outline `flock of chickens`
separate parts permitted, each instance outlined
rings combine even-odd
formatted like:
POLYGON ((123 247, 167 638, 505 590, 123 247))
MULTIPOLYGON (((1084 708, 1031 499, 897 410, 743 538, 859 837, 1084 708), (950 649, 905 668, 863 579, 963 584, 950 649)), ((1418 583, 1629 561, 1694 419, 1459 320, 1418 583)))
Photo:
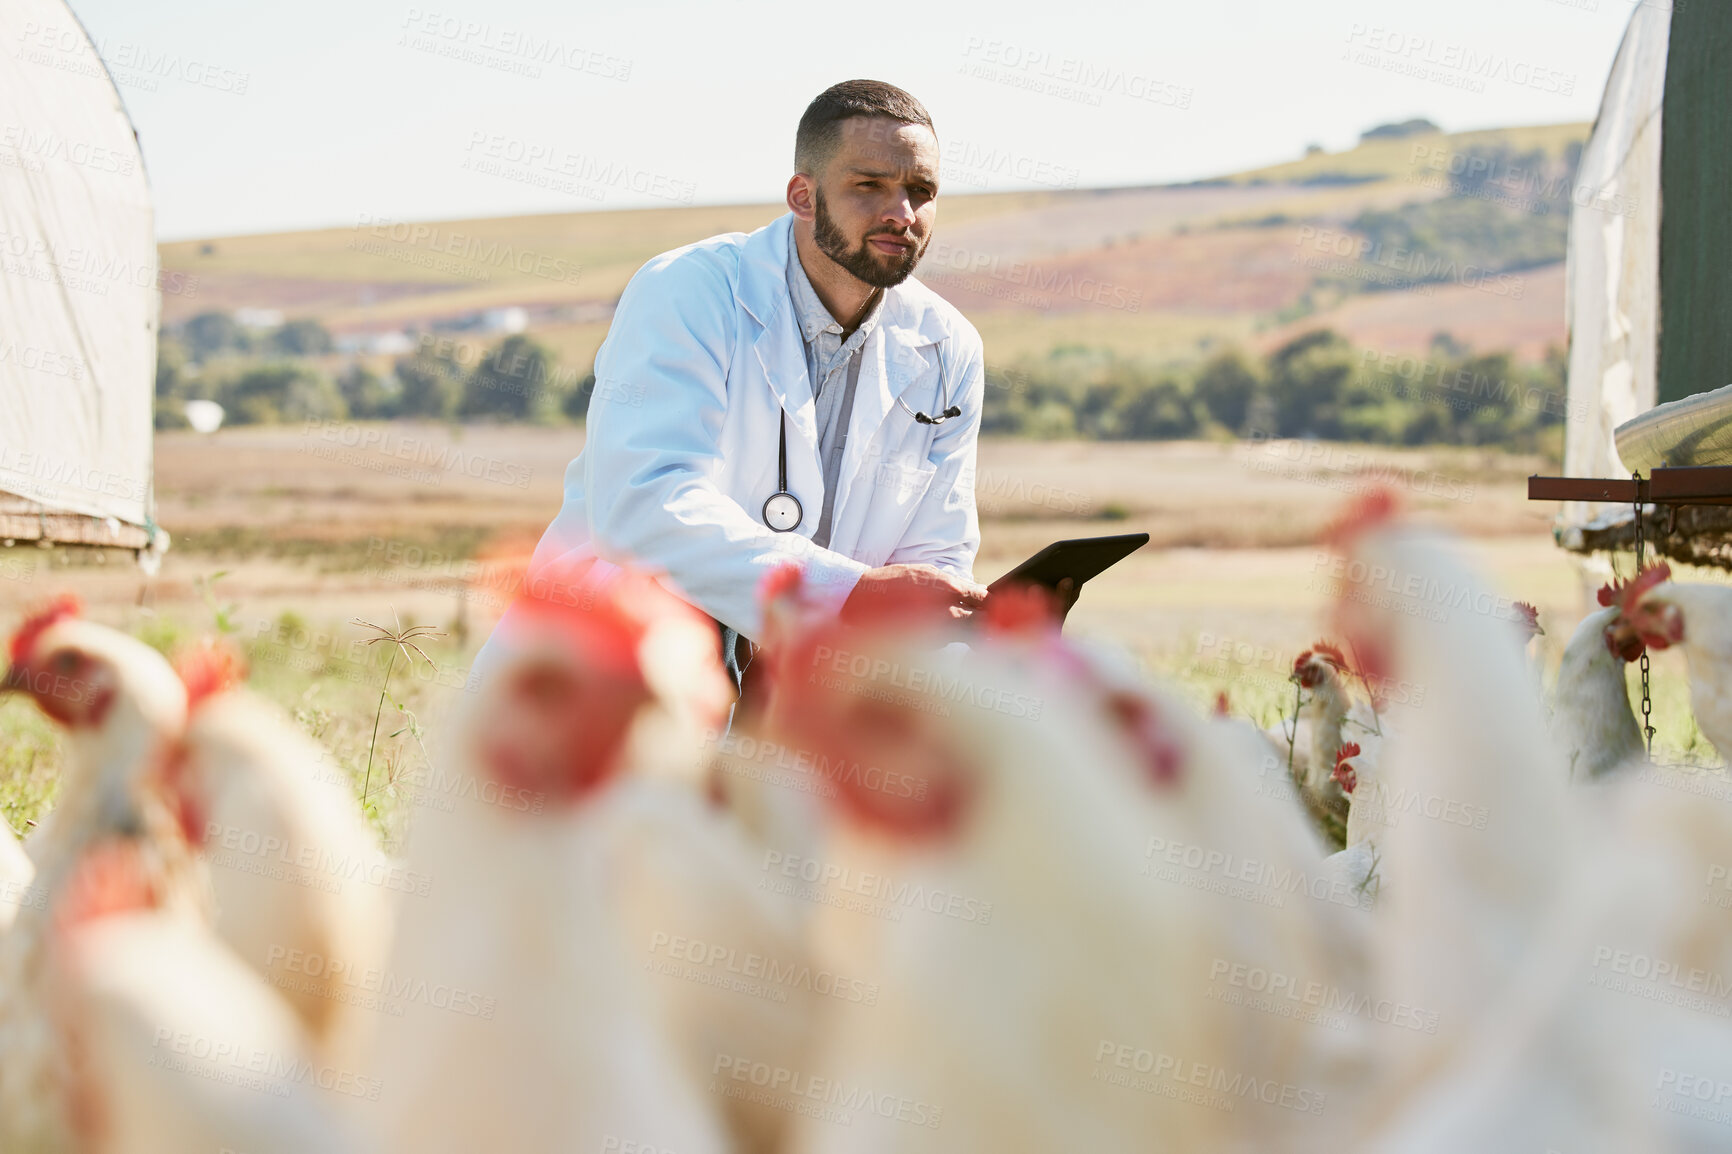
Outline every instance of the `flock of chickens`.
POLYGON ((1732 739, 1732 588, 1675 584, 1661 568, 1609 589, 1569 642, 1549 706, 1510 614, 1449 544, 1411 527, 1377 496, 1352 505, 1328 536, 1350 562, 1331 625, 1343 648, 1319 644, 1295 663, 1303 716, 1272 735, 1227 715, 1204 716, 1113 651, 1062 638, 1040 593, 998 593, 968 622, 951 621, 919 586, 874 600, 845 622, 815 611, 794 568, 765 585, 769 705, 722 737, 730 698, 711 624, 641 574, 538 584, 499 623, 491 674, 453 707, 403 860, 379 851, 340 766, 255 695, 220 649, 196 649, 176 664, 60 601, 30 617, 12 638, 8 682, 64 728, 68 754, 57 806, 22 847, 0 830, 0 1149, 10 1154, 492 1154, 723 1154, 1114 1154, 1121 1151, 1658 1152, 1732 1149, 1732 792, 1722 777, 1650 764, 1628 700, 1624 664, 1649 647, 1685 650, 1701 729, 1723 751, 1732 739))

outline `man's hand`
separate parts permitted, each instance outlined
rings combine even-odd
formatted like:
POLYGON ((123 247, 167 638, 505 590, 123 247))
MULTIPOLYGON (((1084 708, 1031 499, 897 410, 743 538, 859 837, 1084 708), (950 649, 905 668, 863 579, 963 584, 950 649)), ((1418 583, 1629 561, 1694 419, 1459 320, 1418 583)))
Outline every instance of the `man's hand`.
POLYGON ((1067 618, 1069 611, 1073 608, 1080 596, 1080 586, 1072 577, 1064 577, 1058 582, 1054 590, 1058 619, 1061 626, 1067 618))
POLYGON ((930 606, 935 615, 946 613, 952 617, 965 617, 986 599, 986 587, 925 564, 890 564, 870 570, 861 576, 842 608, 841 616, 844 621, 855 622, 867 620, 885 613, 930 606))

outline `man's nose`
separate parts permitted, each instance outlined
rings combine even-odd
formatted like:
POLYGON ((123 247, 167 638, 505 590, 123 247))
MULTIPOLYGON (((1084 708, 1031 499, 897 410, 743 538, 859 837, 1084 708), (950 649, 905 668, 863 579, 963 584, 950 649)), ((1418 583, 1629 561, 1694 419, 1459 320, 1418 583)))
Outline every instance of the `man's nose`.
POLYGON ((900 230, 907 230, 915 220, 915 213, 910 199, 905 191, 894 198, 893 202, 886 208, 883 219, 885 223, 895 227, 900 230))

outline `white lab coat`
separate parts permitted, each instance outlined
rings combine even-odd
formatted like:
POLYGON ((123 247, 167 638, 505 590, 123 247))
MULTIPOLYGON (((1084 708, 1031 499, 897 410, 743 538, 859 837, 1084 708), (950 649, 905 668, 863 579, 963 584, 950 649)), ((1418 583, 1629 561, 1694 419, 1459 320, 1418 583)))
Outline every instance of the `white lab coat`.
POLYGON ((632 561, 657 573, 688 602, 752 639, 760 635, 758 588, 764 575, 793 559, 803 566, 807 585, 823 603, 839 607, 863 572, 886 563, 924 562, 969 579, 980 539, 972 488, 984 388, 983 347, 975 328, 953 307, 913 278, 885 291, 877 325, 865 343, 827 550, 810 543, 822 512, 823 484, 812 386, 786 277, 792 213, 753 233, 720 235, 653 258, 628 283, 596 360, 585 447, 566 471, 564 505, 535 550, 531 579, 557 560, 632 561), (803 521, 792 533, 775 533, 764 524, 761 507, 777 488, 778 415, 787 413, 788 487, 803 505, 803 521), (960 416, 937 426, 918 423, 896 400, 931 415, 942 409, 940 359, 960 416))

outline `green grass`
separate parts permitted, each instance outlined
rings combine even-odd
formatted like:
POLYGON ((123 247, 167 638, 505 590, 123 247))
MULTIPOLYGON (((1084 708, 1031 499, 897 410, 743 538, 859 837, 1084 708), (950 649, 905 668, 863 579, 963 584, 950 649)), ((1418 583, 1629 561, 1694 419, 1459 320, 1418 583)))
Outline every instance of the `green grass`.
MULTIPOLYGON (((248 687, 282 708, 301 730, 323 745, 351 780, 369 820, 389 851, 399 852, 416 799, 413 783, 428 769, 417 727, 438 715, 451 690, 445 687, 468 672, 465 648, 448 638, 421 645, 439 666, 437 675, 418 659, 411 673, 399 655, 379 731, 368 796, 361 795, 374 719, 387 662, 386 646, 364 644, 367 632, 348 624, 326 623, 314 627, 290 613, 279 616, 272 631, 240 644, 249 665, 248 687)), ((56 726, 21 695, 0 696, 0 811, 20 838, 53 805, 64 763, 65 747, 56 726)), ((143 619, 132 632, 168 654, 187 641, 216 632, 208 622, 158 616, 143 619)))
MULTIPOLYGON (((201 554, 215 561, 261 557, 316 563, 318 573, 353 572, 383 564, 374 538, 332 539, 285 536, 278 530, 253 526, 227 525, 215 529, 186 531, 175 543, 175 548, 186 554, 201 554)), ((420 548, 424 554, 458 561, 470 559, 492 535, 491 527, 474 525, 443 525, 427 531, 394 533, 389 544, 401 552, 420 548)))
MULTIPOLYGON (((437 676, 419 660, 411 673, 398 658, 374 753, 370 790, 362 796, 375 710, 386 668, 386 645, 365 645, 366 631, 345 623, 310 623, 289 612, 276 619, 273 630, 244 644, 249 666, 248 686, 283 709, 301 730, 323 745, 351 780, 368 818, 389 851, 400 852, 411 816, 418 804, 438 804, 438 797, 418 798, 414 782, 428 767, 419 727, 440 716, 452 690, 446 687, 467 673, 469 646, 449 637, 423 646, 442 672, 437 676)), ((1293 710, 1293 686, 1286 676, 1293 653, 1278 652, 1252 665, 1226 665, 1194 657, 1201 650, 1193 636, 1148 664, 1149 675, 1174 687, 1201 711, 1212 710, 1218 694, 1226 693, 1231 713, 1271 729, 1293 710)), ((19 837, 52 806, 63 764, 64 746, 56 729, 27 699, 11 694, 0 698, 0 812, 19 837)), ((1652 677, 1656 759, 1661 762, 1718 765, 1720 760, 1694 723, 1683 663, 1670 653, 1654 661, 1652 677)), ((165 653, 213 631, 210 621, 158 616, 141 619, 133 633, 165 653)), ((1633 669, 1629 675, 1633 703, 1638 683, 1633 669)))
POLYGON ((61 756, 60 739, 54 725, 29 701, 18 695, 8 694, 0 698, 0 811, 13 833, 22 840, 29 832, 30 826, 51 808, 57 794, 61 756))

